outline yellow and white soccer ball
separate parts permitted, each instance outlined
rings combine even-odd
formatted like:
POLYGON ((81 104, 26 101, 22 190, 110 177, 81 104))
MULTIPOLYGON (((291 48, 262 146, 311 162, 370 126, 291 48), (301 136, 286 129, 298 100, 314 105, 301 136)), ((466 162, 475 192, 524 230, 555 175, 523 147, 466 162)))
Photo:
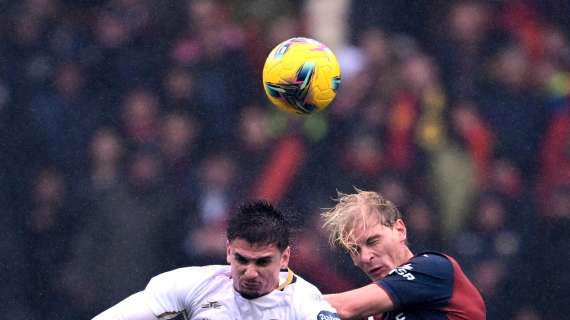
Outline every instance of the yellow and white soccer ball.
POLYGON ((334 100, 341 81, 340 68, 335 55, 329 48, 315 40, 296 36, 277 45, 270 53, 266 60, 263 70, 263 85, 267 96, 274 105, 285 111, 303 115, 314 113, 323 110, 334 100))

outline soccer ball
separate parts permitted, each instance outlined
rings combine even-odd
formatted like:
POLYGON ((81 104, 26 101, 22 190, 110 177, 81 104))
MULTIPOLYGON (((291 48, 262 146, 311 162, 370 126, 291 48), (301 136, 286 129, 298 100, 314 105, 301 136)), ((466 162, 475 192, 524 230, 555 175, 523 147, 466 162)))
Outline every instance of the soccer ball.
POLYGON ((281 110, 298 114, 305 115, 323 110, 334 100, 341 81, 339 64, 333 52, 327 47, 318 41, 308 38, 296 37, 285 41, 277 45, 270 53, 266 60, 263 70, 263 85, 267 96, 271 102, 281 110))

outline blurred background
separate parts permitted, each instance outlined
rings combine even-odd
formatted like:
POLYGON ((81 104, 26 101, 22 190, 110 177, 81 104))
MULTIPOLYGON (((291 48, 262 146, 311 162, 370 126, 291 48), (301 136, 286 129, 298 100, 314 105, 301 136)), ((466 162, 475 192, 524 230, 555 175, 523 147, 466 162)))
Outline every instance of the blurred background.
POLYGON ((225 262, 224 222, 242 199, 266 198, 297 216, 299 229, 295 237, 292 269, 327 292, 345 290, 368 282, 343 253, 330 248, 319 221, 320 209, 330 207, 337 191, 351 192, 353 187, 379 191, 398 205, 406 216, 412 250, 438 249, 456 257, 484 295, 491 319, 567 319, 570 309, 569 243, 570 235, 570 2, 553 0, 454 1, 314 0, 279 1, 181 0, 24 0, 0 2, 0 302, 0 315, 15 319, 86 319, 144 287, 152 275, 182 266, 225 262), (337 98, 329 109, 307 118, 288 115, 269 105, 261 85, 261 71, 266 55, 277 43, 294 36, 312 37, 330 46, 340 60, 343 80, 337 98))

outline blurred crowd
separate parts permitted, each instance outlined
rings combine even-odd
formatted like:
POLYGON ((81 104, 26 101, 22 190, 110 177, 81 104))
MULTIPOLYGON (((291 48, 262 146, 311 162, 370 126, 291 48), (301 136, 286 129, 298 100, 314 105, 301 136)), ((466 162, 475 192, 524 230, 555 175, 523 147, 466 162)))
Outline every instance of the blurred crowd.
POLYGON ((327 292, 341 291, 368 282, 345 254, 329 247, 318 216, 338 191, 351 192, 353 187, 379 191, 398 205, 406 217, 412 249, 444 251, 456 257, 485 296, 490 319, 540 320, 565 318, 570 311, 570 274, 564 270, 570 260, 570 139, 570 3, 532 0, 456 1, 306 0, 286 1, 170 0, 26 0, 0 2, 0 184, 1 314, 17 319, 86 319, 143 287, 154 274, 182 266, 225 262, 225 219, 242 199, 265 198, 290 212, 297 226, 291 268, 327 292), (294 36, 313 37, 329 45, 340 59, 342 84, 334 104, 324 112, 307 117, 290 116, 269 105, 262 88, 260 72, 267 54, 275 44, 294 36))

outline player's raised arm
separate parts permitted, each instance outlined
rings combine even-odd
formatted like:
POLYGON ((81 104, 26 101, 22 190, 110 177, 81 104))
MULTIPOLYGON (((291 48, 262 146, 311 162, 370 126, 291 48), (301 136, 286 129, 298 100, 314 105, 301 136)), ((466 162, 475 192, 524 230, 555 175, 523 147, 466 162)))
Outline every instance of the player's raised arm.
POLYGON ((383 288, 375 283, 363 287, 341 293, 325 295, 325 299, 336 309, 338 315, 343 319, 362 319, 369 316, 379 314, 393 309, 393 302, 383 288))
POLYGON ((144 292, 141 291, 132 295, 93 318, 92 320, 156 320, 157 318, 150 309, 145 301, 144 292))

